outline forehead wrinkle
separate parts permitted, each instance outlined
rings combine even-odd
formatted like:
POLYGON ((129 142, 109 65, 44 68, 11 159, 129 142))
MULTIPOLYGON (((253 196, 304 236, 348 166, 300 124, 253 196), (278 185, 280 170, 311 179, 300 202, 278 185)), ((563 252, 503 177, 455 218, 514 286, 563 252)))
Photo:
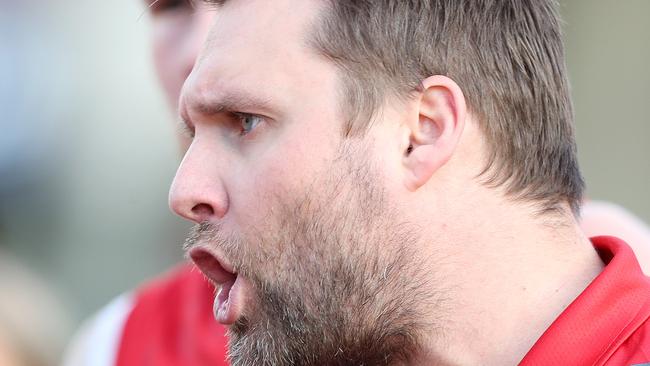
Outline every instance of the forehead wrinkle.
POLYGON ((187 95, 187 101, 198 102, 198 97, 206 97, 206 101, 191 107, 191 111, 210 115, 228 110, 237 110, 244 107, 254 107, 253 111, 268 110, 272 117, 284 117, 288 110, 304 109, 318 96, 313 91, 321 89, 325 85, 330 85, 329 69, 336 72, 336 68, 314 51, 308 39, 315 27, 320 21, 321 7, 310 9, 305 1, 296 13, 305 13, 305 16, 292 15, 286 20, 278 18, 276 12, 285 15, 282 7, 269 4, 261 0, 254 6, 260 6, 267 11, 257 16, 250 12, 253 2, 233 1, 240 6, 218 11, 195 68, 187 95), (242 19, 249 21, 254 26, 241 28, 235 26, 241 24, 242 19), (226 94, 222 90, 236 87, 242 90, 226 94), (294 103, 301 98, 305 103, 294 103), (250 94, 263 97, 252 98, 250 94), (308 96, 304 92, 312 92, 308 96))

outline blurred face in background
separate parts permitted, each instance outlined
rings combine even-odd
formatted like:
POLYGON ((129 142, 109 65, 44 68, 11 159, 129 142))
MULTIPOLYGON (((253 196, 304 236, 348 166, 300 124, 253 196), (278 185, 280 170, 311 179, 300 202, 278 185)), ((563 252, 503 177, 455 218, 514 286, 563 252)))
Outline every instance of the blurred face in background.
MULTIPOLYGON (((185 80, 191 71, 200 48, 203 43, 211 25, 214 13, 199 2, 192 4, 191 0, 144 0, 152 19, 152 30, 151 34, 153 49, 153 55, 157 76, 161 83, 169 106, 174 110, 176 109, 181 88, 185 80)), ((184 150, 189 146, 188 138, 178 135, 184 150)))

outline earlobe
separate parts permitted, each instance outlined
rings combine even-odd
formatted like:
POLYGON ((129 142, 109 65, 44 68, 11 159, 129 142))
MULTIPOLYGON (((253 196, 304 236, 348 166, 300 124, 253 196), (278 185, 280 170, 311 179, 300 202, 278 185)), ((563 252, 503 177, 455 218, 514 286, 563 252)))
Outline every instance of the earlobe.
POLYGON ((407 170, 406 182, 405 183, 407 187, 410 191, 415 191, 425 184, 441 164, 434 162, 436 152, 432 145, 421 145, 417 147, 414 147, 409 155, 405 159, 405 166, 407 170))
POLYGON ((409 146, 404 155, 405 179, 405 185, 409 190, 414 191, 425 185, 438 170, 448 162, 460 140, 465 123, 466 107, 464 96, 458 85, 448 77, 436 75, 425 79, 422 84, 422 90, 419 96, 417 117, 407 123, 410 129, 409 146))

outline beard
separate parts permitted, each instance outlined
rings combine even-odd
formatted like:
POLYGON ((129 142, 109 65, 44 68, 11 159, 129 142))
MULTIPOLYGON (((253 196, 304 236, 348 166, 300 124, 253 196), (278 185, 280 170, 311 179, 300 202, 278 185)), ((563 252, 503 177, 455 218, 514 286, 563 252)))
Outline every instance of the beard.
POLYGON ((379 169, 369 161, 357 158, 371 156, 363 141, 343 142, 336 160, 301 193, 285 193, 264 202, 270 209, 245 233, 228 233, 219 225, 204 223, 194 228, 185 245, 191 247, 200 242, 218 247, 251 285, 244 313, 229 329, 229 360, 233 366, 288 365, 403 365, 414 363, 414 357, 421 352, 424 334, 433 331, 435 324, 429 323, 431 307, 440 302, 440 296, 430 290, 431 272, 427 271, 421 254, 417 252, 419 228, 400 219, 399 209, 389 203, 379 169))

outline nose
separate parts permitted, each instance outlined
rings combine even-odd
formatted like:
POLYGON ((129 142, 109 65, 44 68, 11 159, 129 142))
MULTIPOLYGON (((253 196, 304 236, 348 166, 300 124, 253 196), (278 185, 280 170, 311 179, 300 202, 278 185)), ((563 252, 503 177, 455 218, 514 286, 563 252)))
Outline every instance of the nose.
POLYGON ((169 196, 169 205, 171 210, 183 218, 199 223, 206 222, 213 222, 224 217, 229 208, 227 192, 219 176, 216 162, 210 160, 206 153, 201 153, 193 144, 186 154, 171 185, 169 196))

